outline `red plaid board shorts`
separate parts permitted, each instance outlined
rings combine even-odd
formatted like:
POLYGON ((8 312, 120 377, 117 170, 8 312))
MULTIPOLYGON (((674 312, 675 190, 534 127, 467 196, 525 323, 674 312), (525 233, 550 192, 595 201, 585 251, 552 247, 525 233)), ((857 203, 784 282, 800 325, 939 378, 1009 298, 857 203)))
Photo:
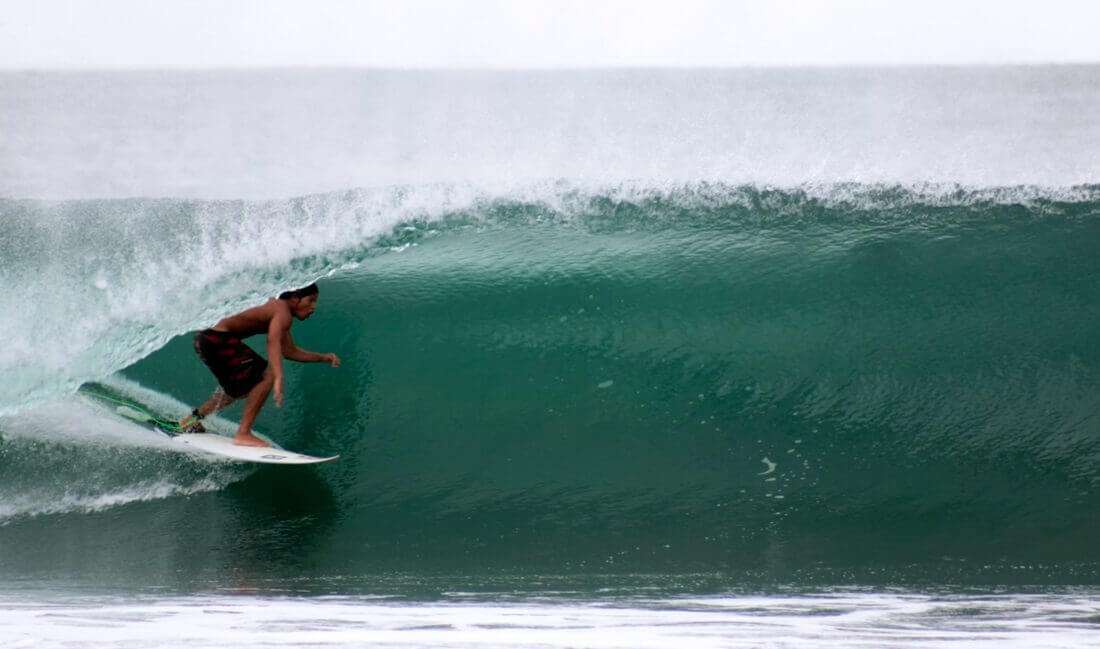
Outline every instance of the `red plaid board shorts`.
POLYGON ((196 333, 194 339, 194 350, 215 376, 226 394, 234 398, 240 398, 248 394, 254 386, 261 382, 268 364, 266 360, 245 344, 237 334, 208 329, 196 333))

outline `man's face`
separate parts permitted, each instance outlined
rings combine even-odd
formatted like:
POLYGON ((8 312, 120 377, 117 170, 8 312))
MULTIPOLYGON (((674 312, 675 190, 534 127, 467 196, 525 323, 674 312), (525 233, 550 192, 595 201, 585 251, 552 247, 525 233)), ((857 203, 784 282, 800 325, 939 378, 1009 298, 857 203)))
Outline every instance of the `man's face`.
POLYGON ((316 309, 317 295, 311 295, 298 299, 296 304, 292 302, 291 309, 294 316, 300 320, 304 320, 311 316, 316 309))

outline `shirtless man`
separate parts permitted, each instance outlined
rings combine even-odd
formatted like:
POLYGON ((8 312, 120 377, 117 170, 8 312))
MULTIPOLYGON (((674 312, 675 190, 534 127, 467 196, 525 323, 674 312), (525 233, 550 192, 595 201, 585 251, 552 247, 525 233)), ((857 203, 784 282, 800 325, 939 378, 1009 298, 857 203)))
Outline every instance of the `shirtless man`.
POLYGON ((283 399, 283 358, 301 362, 327 362, 333 367, 340 366, 340 359, 333 353, 321 354, 300 349, 294 343, 290 330, 294 318, 305 320, 315 311, 319 291, 315 283, 300 289, 286 292, 262 305, 223 319, 209 329, 197 333, 194 338, 195 351, 215 376, 221 386, 205 404, 193 410, 190 416, 179 422, 179 432, 200 432, 204 430, 200 422, 202 418, 242 398, 246 399, 244 411, 234 439, 235 444, 250 446, 266 446, 270 445, 252 433, 252 425, 274 387, 276 407, 281 407, 283 399), (241 339, 266 332, 268 361, 243 343, 241 339))

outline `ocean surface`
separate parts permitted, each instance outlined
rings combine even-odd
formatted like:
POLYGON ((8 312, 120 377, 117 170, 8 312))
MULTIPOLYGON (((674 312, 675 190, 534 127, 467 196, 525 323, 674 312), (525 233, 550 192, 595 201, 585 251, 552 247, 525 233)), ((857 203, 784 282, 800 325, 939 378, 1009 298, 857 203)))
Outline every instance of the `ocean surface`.
MULTIPOLYGON (((462 72, 0 72, 0 644, 6 647, 400 646, 405 647, 1100 647, 1100 66, 690 71, 462 72), (190 331, 315 279, 321 289, 316 315, 293 326, 300 347, 340 355, 342 366, 287 364, 285 405, 267 404, 255 427, 294 451, 342 455, 335 464, 287 468, 229 464, 184 452, 165 437, 90 404, 77 390, 89 383, 174 418, 205 400, 217 385, 191 349, 190 331)), ((210 420, 214 431, 233 432, 240 404, 210 420)))

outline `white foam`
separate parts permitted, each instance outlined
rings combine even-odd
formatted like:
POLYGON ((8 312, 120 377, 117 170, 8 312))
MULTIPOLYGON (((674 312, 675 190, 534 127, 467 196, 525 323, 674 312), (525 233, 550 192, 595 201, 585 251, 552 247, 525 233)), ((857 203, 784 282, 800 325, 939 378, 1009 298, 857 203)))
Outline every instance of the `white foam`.
POLYGON ((0 599, 0 636, 7 646, 49 648, 95 647, 101 649, 155 646, 164 649, 244 648, 277 646, 514 648, 679 649, 754 647, 844 648, 857 647, 981 648, 1100 647, 1094 624, 1081 620, 1097 614, 1095 594, 965 596, 883 593, 854 594, 573 602, 538 601, 513 603, 381 602, 372 597, 282 598, 211 596, 120 602, 117 598, 90 599, 38 598, 21 594, 0 599))
MULTIPOLYGON (((5 435, 6 473, 0 475, 0 526, 20 518, 72 512, 90 513, 121 505, 219 490, 251 473, 251 468, 186 460, 192 456, 165 435, 110 413, 78 396, 56 399, 12 415, 0 416, 0 428, 5 435)), ((164 413, 187 412, 184 404, 117 376, 105 381, 111 387, 164 413)), ((234 424, 215 415, 208 422, 213 430, 235 430, 234 424)))
POLYGON ((224 476, 212 475, 199 480, 183 483, 167 478, 156 480, 141 480, 123 489, 111 489, 97 493, 44 493, 35 491, 13 495, 7 493, 0 504, 0 526, 18 518, 67 513, 91 513, 126 504, 155 500, 219 490, 225 487, 227 483, 224 476))
POLYGON ((181 333, 206 327, 226 315, 355 264, 362 248, 403 221, 436 219, 449 212, 466 210, 479 195, 462 186, 431 186, 410 190, 394 188, 252 203, 131 200, 113 202, 41 203, 26 213, 9 216, 17 255, 0 265, 0 278, 6 287, 0 312, 0 333, 6 343, 0 347, 0 414, 10 413, 54 396, 73 392, 81 383, 106 376, 139 360, 181 333))

